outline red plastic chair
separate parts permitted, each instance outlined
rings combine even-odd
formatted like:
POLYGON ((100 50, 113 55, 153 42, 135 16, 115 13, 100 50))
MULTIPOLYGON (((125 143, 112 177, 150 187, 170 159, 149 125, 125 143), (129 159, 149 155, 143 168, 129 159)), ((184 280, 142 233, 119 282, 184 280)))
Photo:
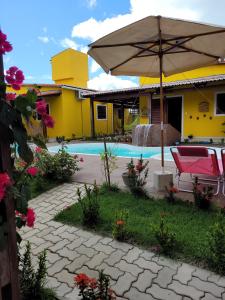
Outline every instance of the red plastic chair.
MULTIPOLYGON (((215 196, 219 193, 222 176, 222 172, 221 172, 215 149, 205 147, 181 146, 176 147, 171 147, 170 150, 175 162, 177 168, 178 186, 179 189, 183 191, 192 192, 192 190, 185 190, 179 188, 180 181, 185 182, 194 182, 194 177, 199 177, 199 182, 204 184, 209 183, 217 186, 215 196), (190 181, 185 180, 181 180, 181 176, 183 173, 190 174, 192 180, 190 181), (201 177, 200 179, 199 175, 204 175, 208 177, 201 177)), ((224 167, 225 165, 225 151, 224 153, 224 167)))
POLYGON ((222 191, 224 196, 225 194, 225 149, 221 149, 221 157, 223 170, 222 174, 223 180, 223 186, 222 191))

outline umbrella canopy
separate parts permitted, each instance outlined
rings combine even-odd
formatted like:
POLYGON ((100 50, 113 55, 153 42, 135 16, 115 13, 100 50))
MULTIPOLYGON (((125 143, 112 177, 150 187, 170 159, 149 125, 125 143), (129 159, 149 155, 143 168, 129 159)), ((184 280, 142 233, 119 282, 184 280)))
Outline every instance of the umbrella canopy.
POLYGON ((110 71, 112 75, 147 76, 152 77, 160 77, 160 107, 162 159, 162 166, 164 166, 163 143, 163 102, 162 73, 166 76, 217 63, 221 59, 224 63, 225 51, 225 27, 213 26, 211 25, 157 16, 150 16, 141 20, 122 28, 103 37, 89 45, 90 49, 88 52, 108 74, 110 71))

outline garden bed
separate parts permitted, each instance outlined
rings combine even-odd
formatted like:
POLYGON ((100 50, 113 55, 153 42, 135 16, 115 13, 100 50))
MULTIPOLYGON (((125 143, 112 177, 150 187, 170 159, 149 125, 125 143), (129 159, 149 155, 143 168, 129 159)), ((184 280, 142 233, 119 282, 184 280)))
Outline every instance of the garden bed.
MULTIPOLYGON (((178 201, 177 203, 172 204, 163 199, 156 200, 152 199, 136 198, 131 194, 127 192, 101 192, 99 199, 101 221, 92 229, 85 227, 83 228, 105 235, 112 236, 112 224, 115 223, 115 212, 126 208, 128 211, 127 230, 128 228, 127 242, 141 246, 149 250, 153 250, 157 244, 154 233, 153 226, 159 226, 160 220, 160 216, 164 213, 166 222, 170 231, 176 234, 176 238, 178 242, 179 246, 174 255, 176 258, 202 266, 207 266, 206 259, 208 252, 207 243, 208 232, 217 219, 217 211, 203 211, 198 209, 192 204, 178 201)), ((55 220, 71 225, 80 227, 82 223, 82 211, 78 202, 72 206, 61 212, 55 218, 55 220)))

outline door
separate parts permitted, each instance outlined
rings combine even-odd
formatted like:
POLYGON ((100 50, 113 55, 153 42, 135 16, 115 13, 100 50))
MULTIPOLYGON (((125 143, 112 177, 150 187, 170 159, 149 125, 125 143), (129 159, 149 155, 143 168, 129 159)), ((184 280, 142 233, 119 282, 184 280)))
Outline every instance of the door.
POLYGON ((176 129, 180 132, 181 132, 182 126, 182 97, 180 96, 176 96, 178 97, 168 97, 166 98, 167 108, 167 119, 169 124, 170 124, 176 129))

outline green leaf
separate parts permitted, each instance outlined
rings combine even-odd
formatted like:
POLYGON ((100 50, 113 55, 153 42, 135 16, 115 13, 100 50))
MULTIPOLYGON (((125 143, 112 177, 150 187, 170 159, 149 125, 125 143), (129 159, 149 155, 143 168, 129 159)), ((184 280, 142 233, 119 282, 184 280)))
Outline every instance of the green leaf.
POLYGON ((33 138, 33 142, 38 146, 42 148, 42 149, 46 149, 47 151, 47 147, 44 140, 43 141, 43 137, 39 135, 35 135, 37 136, 31 137, 33 138))
POLYGON ((26 130, 23 125, 20 127, 16 127, 18 126, 13 127, 13 131, 14 137, 15 140, 18 145, 18 153, 21 158, 26 162, 29 164, 30 163, 33 161, 33 155, 32 151, 28 145, 27 142, 27 135, 26 130))
POLYGON ((35 109, 35 102, 37 98, 37 96, 35 97, 33 92, 29 91, 28 91, 26 95, 21 95, 17 96, 14 102, 16 109, 18 109, 25 118, 29 118, 32 114, 32 110, 35 109))

